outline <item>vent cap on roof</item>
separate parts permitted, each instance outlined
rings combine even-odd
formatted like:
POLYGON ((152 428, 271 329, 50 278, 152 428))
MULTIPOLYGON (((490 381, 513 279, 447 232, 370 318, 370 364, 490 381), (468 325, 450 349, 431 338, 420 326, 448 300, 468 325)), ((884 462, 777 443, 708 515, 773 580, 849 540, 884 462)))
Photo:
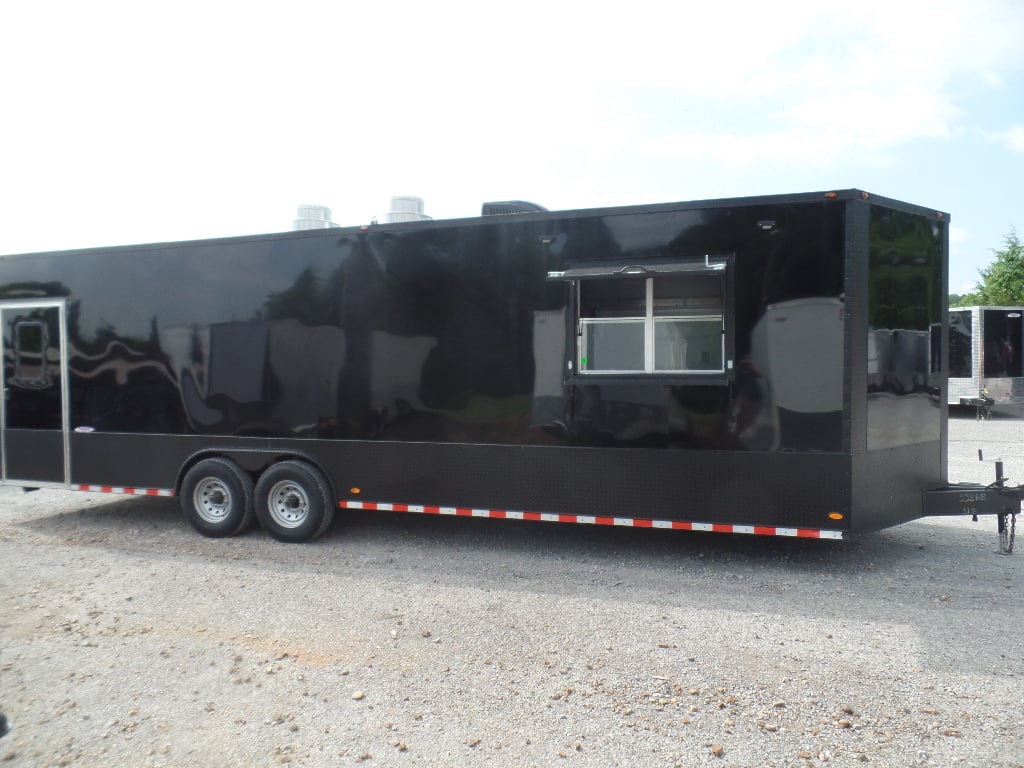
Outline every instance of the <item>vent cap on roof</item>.
POLYGON ((424 199, 414 196, 391 196, 390 201, 390 209, 382 215, 381 220, 386 223, 417 221, 425 221, 432 218, 424 213, 424 199))
POLYGON ((325 206, 317 205, 299 205, 297 211, 297 217, 293 222, 293 230, 303 230, 332 228, 339 227, 331 219, 331 209, 325 206))
POLYGON ((542 206, 531 202, 518 200, 510 200, 512 201, 486 202, 482 205, 482 215, 484 216, 539 212, 544 212, 548 210, 542 206))

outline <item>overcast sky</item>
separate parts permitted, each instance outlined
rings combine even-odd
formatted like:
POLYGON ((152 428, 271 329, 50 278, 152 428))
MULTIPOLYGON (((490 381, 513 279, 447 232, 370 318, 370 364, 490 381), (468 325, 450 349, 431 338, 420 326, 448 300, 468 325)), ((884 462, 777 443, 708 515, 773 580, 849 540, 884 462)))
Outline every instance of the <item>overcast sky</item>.
POLYGON ((300 203, 326 204, 340 224, 362 224, 386 210, 390 195, 420 195, 434 218, 475 216, 484 200, 527 199, 555 209, 837 189, 855 187, 952 213, 951 291, 968 288, 1013 225, 1024 231, 1024 3, 1013 0, 694 2, 463 2, 217 2, 60 1, 3 3, 0 10, 0 253, 257 233, 289 229, 300 203))

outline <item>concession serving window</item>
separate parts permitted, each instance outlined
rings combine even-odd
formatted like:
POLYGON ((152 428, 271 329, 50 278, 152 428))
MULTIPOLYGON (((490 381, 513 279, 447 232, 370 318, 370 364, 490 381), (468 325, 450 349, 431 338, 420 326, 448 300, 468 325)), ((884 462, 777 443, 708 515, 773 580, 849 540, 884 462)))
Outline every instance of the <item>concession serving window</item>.
POLYGON ((570 281, 573 286, 573 308, 575 324, 575 347, 570 354, 569 370, 579 376, 652 375, 696 376, 703 378, 726 375, 732 371, 731 346, 731 324, 728 320, 728 294, 729 256, 703 260, 660 263, 582 265, 547 274, 549 279, 570 281))

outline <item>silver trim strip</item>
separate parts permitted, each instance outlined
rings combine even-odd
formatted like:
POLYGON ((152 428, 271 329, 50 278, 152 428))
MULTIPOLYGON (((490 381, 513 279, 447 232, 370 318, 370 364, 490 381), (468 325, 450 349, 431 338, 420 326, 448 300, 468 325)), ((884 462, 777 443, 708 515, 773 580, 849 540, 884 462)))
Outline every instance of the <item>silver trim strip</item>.
POLYGON ((66 317, 66 301, 60 301, 59 306, 60 366, 62 401, 62 421, 64 464, 64 481, 66 486, 70 487, 71 479, 70 417, 70 397, 69 358, 67 324, 66 317))

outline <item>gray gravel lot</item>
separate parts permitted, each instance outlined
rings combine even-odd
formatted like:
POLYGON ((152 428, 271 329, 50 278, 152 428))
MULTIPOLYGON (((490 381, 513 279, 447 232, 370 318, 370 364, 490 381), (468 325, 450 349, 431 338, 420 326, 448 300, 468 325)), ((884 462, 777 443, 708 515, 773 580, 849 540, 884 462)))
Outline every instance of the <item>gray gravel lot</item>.
MULTIPOLYGON (((309 545, 280 545, 257 530, 231 540, 205 540, 186 526, 174 500, 0 490, 0 706, 13 721, 12 733, 0 741, 0 764, 15 766, 531 766, 1021 766, 1024 762, 1023 543, 1013 556, 998 556, 995 520, 930 519, 839 543, 354 512, 340 517, 325 538, 309 545)), ((1007 473, 1024 481, 1024 422, 1000 417, 981 424, 962 416, 950 420, 950 479, 990 482, 995 471, 976 457, 1005 459, 1007 473)))

